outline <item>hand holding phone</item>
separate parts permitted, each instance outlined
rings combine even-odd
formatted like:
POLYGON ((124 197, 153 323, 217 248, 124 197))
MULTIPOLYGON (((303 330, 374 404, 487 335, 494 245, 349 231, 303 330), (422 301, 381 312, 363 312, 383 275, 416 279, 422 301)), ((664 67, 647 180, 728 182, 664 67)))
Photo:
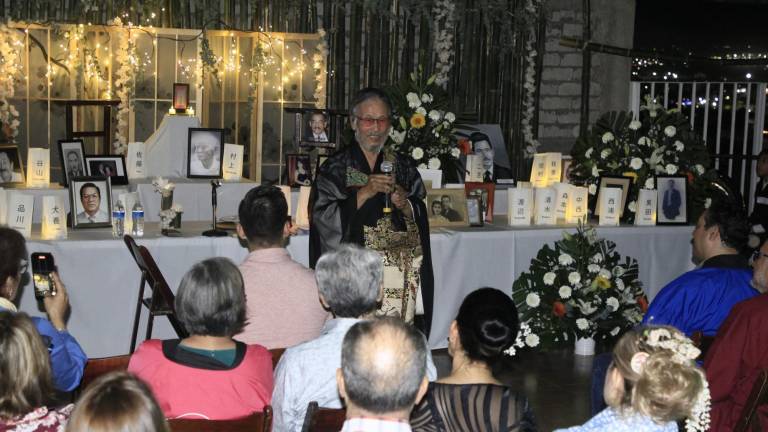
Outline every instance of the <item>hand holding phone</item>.
POLYGON ((46 297, 43 300, 44 307, 53 326, 58 330, 66 330, 66 319, 65 319, 69 305, 68 304, 68 297, 66 289, 59 277, 58 273, 54 271, 50 274, 55 288, 55 295, 46 297))
POLYGON ((56 295, 56 288, 51 275, 55 270, 55 266, 53 257, 51 253, 39 252, 34 252, 31 256, 32 272, 35 297, 39 300, 47 297, 56 295))

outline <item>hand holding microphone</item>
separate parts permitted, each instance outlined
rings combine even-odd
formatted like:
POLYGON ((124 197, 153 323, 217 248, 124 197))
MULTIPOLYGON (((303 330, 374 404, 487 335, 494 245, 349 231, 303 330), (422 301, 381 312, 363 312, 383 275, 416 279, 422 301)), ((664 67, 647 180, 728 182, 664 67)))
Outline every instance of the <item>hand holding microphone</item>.
MULTIPOLYGON (((381 162, 380 168, 381 172, 391 178, 394 168, 394 164, 390 161, 385 160, 381 162)), ((391 202, 391 191, 386 193, 385 194, 385 205, 383 209, 383 213, 392 213, 391 202)))

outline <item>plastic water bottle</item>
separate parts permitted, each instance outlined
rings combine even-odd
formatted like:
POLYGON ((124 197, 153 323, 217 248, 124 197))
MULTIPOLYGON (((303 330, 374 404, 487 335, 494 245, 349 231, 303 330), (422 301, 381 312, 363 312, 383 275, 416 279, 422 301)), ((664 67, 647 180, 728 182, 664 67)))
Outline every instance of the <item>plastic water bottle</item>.
POLYGON ((113 208, 112 219, 113 237, 119 238, 123 236, 124 232, 125 209, 123 206, 121 201, 118 201, 113 208))
POLYGON ((144 210, 140 202, 138 200, 134 205, 132 211, 132 224, 133 222, 132 231, 132 235, 136 237, 142 237, 144 233, 144 210))

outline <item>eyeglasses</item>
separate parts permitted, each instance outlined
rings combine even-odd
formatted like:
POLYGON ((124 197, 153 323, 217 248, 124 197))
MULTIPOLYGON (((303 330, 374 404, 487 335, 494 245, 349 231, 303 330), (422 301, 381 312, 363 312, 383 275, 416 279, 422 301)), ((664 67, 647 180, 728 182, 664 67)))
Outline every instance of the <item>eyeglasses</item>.
POLYGON ((22 259, 20 262, 18 270, 19 275, 20 274, 24 274, 27 272, 28 268, 28 262, 26 259, 22 259))
POLYGON ((758 249, 757 251, 756 249, 752 256, 752 260, 753 262, 762 257, 768 258, 768 254, 763 253, 758 249))
POLYGON ((380 127, 384 128, 389 126, 391 121, 389 117, 376 118, 364 117, 355 116, 361 126, 368 128, 376 125, 380 127))

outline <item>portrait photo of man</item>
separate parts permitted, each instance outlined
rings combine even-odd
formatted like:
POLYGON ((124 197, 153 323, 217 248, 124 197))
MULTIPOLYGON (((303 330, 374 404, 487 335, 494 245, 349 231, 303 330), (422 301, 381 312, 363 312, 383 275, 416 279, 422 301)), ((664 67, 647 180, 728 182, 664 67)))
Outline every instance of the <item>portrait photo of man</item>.
POLYGON ((62 175, 62 184, 65 186, 69 185, 73 178, 78 177, 83 177, 88 176, 88 168, 85 161, 85 157, 84 144, 82 140, 59 140, 58 143, 60 155, 62 175))
POLYGON ((110 223, 108 210, 109 205, 106 196, 102 196, 102 188, 105 188, 105 182, 98 182, 102 184, 98 185, 95 182, 75 182, 74 186, 79 190, 79 203, 76 204, 77 213, 76 218, 78 224, 110 223))
POLYGON ((68 150, 65 157, 67 174, 68 178, 71 178, 85 176, 86 174, 83 167, 82 155, 76 150, 68 150))
POLYGON ((442 209, 442 214, 447 220, 451 222, 455 222, 462 221, 462 215, 456 210, 453 207, 452 197, 449 195, 444 195, 441 197, 442 209))
POLYGON ((686 204, 686 186, 684 177, 667 177, 659 176, 656 181, 659 188, 657 205, 660 210, 657 217, 659 223, 684 223, 687 221, 686 204))
POLYGON ((223 146, 223 129, 190 129, 189 136, 189 150, 188 173, 189 177, 219 178, 222 174, 221 161, 223 146))
POLYGON ((18 149, 14 147, 10 148, 0 148, 0 184, 7 183, 22 183, 24 179, 18 155, 18 149))
POLYGON ((327 119, 325 114, 321 112, 313 112, 309 114, 308 127, 306 131, 304 140, 311 142, 329 142, 327 126, 327 119))

